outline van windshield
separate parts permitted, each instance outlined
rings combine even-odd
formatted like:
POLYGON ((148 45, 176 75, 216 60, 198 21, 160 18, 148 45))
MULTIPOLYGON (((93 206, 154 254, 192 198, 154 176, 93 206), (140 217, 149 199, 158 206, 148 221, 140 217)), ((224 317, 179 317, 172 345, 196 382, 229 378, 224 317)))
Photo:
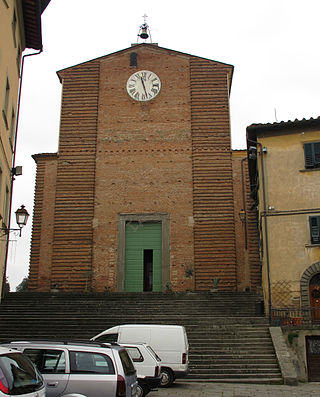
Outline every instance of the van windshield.
POLYGON ((10 353, 0 356, 0 390, 7 394, 17 395, 29 393, 39 390, 43 387, 43 381, 42 377, 28 358, 19 353, 10 353))
POLYGON ((106 342, 117 342, 118 340, 118 334, 116 333, 114 334, 104 334, 96 338, 94 338, 94 341, 97 342, 105 343, 106 342))

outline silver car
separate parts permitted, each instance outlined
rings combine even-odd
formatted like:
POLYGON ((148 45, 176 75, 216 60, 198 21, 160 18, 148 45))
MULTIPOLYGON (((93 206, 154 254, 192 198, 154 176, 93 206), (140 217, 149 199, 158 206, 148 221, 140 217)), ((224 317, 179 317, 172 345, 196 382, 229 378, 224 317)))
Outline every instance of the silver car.
POLYGON ((110 345, 88 342, 80 342, 40 341, 15 341, 5 345, 21 351, 30 358, 40 371, 45 381, 47 397, 137 397, 137 382, 136 371, 132 361, 125 348, 117 345, 110 345))

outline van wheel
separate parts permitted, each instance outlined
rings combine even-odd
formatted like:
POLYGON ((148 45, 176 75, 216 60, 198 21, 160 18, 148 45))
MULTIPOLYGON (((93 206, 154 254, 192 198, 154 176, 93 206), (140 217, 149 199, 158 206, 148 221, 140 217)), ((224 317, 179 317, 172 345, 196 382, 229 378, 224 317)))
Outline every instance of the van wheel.
POLYGON ((150 391, 150 390, 146 385, 142 385, 138 384, 137 387, 137 397, 145 397, 150 391))
POLYGON ((164 368, 162 369, 161 370, 161 378, 160 387, 167 387, 171 386, 174 381, 174 377, 172 372, 170 369, 164 368))

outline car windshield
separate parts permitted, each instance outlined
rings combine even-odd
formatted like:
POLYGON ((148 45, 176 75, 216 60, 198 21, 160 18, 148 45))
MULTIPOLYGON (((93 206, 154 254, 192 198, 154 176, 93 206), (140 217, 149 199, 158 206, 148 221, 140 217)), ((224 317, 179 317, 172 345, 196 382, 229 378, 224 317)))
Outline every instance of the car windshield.
POLYGON ((147 348, 152 355, 156 360, 160 362, 161 360, 161 359, 152 348, 151 346, 147 346, 147 348))
POLYGON ((29 359, 20 353, 8 353, 0 356, 0 390, 6 394, 16 395, 34 392, 42 388, 43 384, 43 380, 41 375, 35 368, 29 359))

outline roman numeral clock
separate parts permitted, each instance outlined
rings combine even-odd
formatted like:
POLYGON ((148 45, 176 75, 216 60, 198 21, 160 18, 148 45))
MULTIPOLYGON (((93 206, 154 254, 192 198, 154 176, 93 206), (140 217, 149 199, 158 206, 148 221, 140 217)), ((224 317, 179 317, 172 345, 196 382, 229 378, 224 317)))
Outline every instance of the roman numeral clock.
POLYGON ((129 78, 127 82, 127 86, 126 86, 128 94, 131 98, 137 101, 143 101, 143 102, 151 100, 156 97, 159 93, 161 88, 161 82, 158 76, 153 72, 144 70, 133 73, 129 78))

